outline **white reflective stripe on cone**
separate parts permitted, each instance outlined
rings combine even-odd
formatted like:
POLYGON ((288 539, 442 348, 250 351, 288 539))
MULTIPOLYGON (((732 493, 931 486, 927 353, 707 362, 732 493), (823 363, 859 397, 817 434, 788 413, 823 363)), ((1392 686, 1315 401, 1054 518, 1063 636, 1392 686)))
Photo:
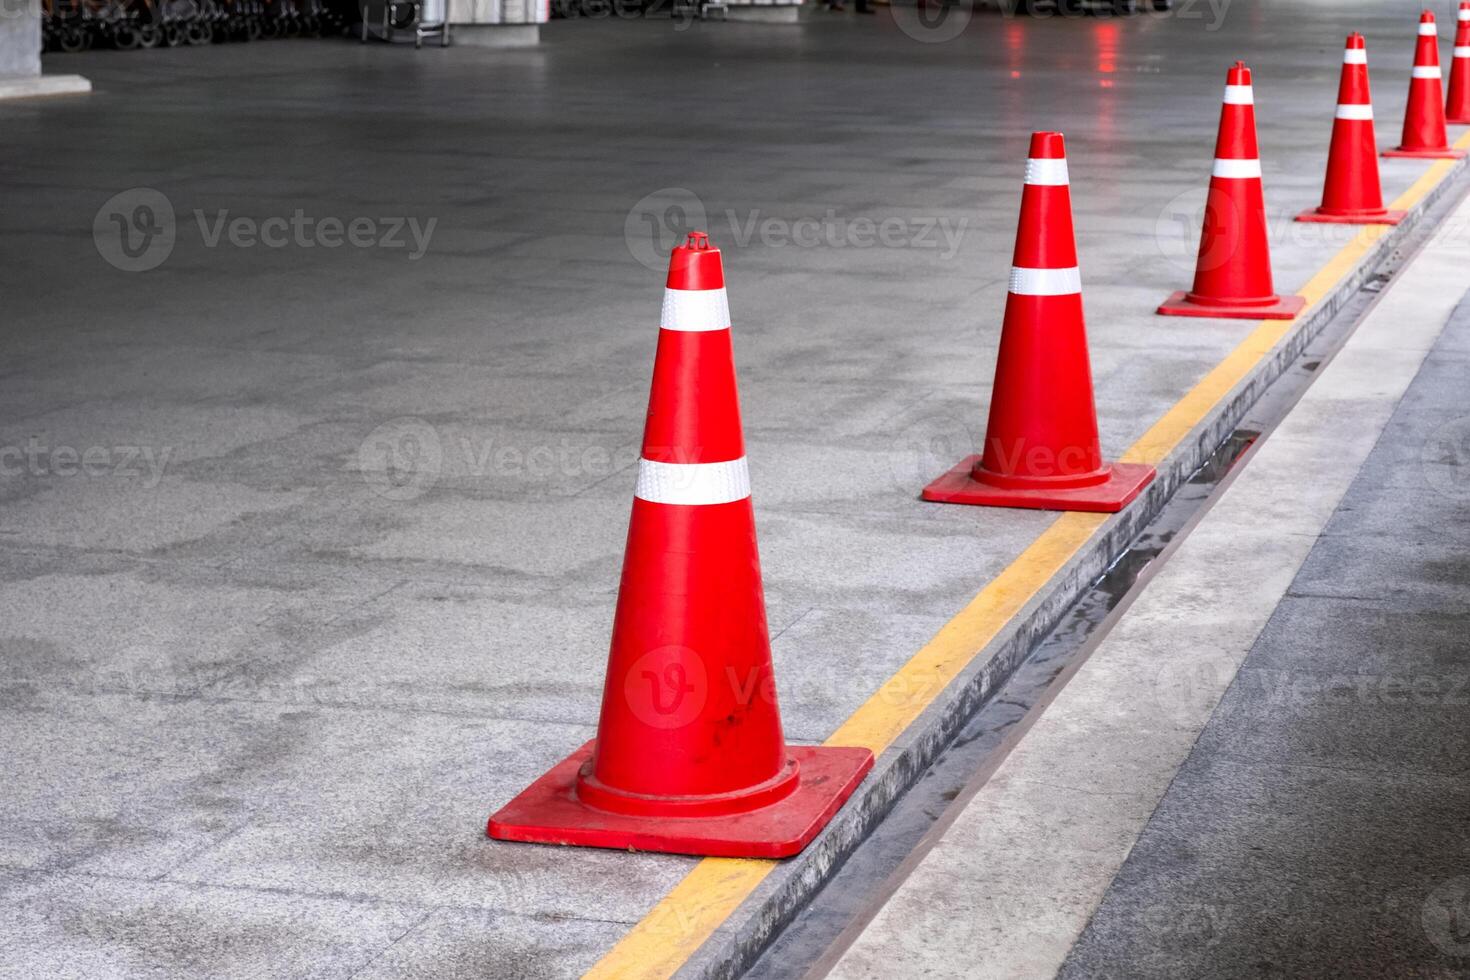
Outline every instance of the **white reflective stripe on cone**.
POLYGON ((1416 79, 1440 79, 1442 76, 1440 66, 1413 66, 1411 78, 1416 79))
POLYGON ((1343 64, 1367 64, 1366 49, 1345 49, 1343 60, 1343 64))
POLYGON ((1027 158, 1024 184, 1044 186, 1065 186, 1069 184, 1069 175, 1066 159, 1027 158))
POLYGON ((1457 19, 1460 21, 1470 21, 1470 9, 1459 9, 1457 12, 1457 19))
POLYGON ((1246 105, 1253 105, 1253 88, 1249 85, 1226 85, 1223 100, 1225 104, 1246 105))
POLYGON ((716 331, 729 328, 731 323, 726 290, 722 288, 709 290, 683 290, 666 288, 661 317, 661 327, 668 330, 694 332, 716 331))
POLYGON ((1453 57, 1458 58, 1470 58, 1470 46, 1456 46, 1453 50, 1453 57))
POLYGON ((1372 105, 1364 104, 1338 104, 1336 111, 1336 118, 1345 120, 1370 121, 1374 118, 1372 105))
POLYGON ((746 456, 735 460, 711 463, 677 464, 640 459, 635 496, 651 503, 685 505, 707 505, 727 503, 742 500, 750 496, 750 486, 746 456))
POLYGON ((1437 23, 1427 23, 1421 22, 1418 26, 1418 35, 1423 36, 1437 36, 1437 23))
POLYGON ((1078 267, 1049 269, 1017 267, 1012 267, 1008 289, 1010 293, 1021 295, 1044 296, 1056 296, 1077 294, 1081 292, 1080 271, 1078 267))
POLYGON ((1261 178, 1262 172, 1259 159, 1252 160, 1216 158, 1214 162, 1212 173, 1212 177, 1237 179, 1254 178, 1261 178))

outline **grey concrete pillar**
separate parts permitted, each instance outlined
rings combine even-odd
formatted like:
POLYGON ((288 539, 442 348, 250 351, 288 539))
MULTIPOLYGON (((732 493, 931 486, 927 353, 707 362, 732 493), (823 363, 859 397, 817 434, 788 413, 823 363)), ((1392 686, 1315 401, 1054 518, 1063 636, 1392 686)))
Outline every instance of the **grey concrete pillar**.
POLYGON ((549 3, 545 0, 448 0, 448 13, 454 44, 503 48, 533 46, 539 43, 539 26, 549 18, 549 3))
POLYGON ((789 0, 726 0, 726 20, 756 23, 789 24, 799 23, 803 15, 803 4, 798 0, 794 3, 789 0))
POLYGON ((90 82, 78 75, 41 75, 41 24, 39 0, 0 0, 0 98, 14 98, 43 95, 66 94, 90 91, 90 82))

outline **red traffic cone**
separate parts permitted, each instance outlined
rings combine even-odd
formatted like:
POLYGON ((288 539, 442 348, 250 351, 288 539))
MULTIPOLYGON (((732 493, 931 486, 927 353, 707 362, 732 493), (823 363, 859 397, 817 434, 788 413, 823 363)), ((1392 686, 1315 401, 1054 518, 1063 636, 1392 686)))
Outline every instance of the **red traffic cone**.
POLYGON ((1251 71, 1239 60, 1228 71, 1211 180, 1206 205, 1193 290, 1173 293, 1156 311, 1163 315, 1260 319, 1292 319, 1305 305, 1304 297, 1275 295, 1272 278, 1260 162, 1257 144, 1251 71))
POLYGON ((1395 149, 1384 151, 1384 157, 1442 158, 1462 158, 1466 153, 1448 146, 1437 37, 1437 26, 1432 12, 1424 11, 1420 19, 1415 59, 1411 78, 1401 144, 1395 149))
POLYGON ((733 857, 783 858, 801 850, 837 811, 874 763, 868 748, 794 746, 785 743, 776 699, 720 252, 698 231, 672 253, 646 423, 597 735, 489 818, 488 836, 508 840, 733 857))
POLYGON ((1042 131, 1032 135, 983 456, 971 455, 922 490, 927 501, 996 506, 1104 512, 1116 512, 1135 498, 1155 476, 1153 466, 1105 462, 1101 456, 1086 336, 1063 135, 1042 131))
POLYGON ((1347 39, 1321 206, 1297 215, 1296 220, 1305 222, 1397 224, 1407 213, 1401 210, 1390 211, 1384 208, 1379 175, 1365 42, 1362 34, 1352 33, 1347 39))
POLYGON ((1446 103, 1447 122, 1453 124, 1470 124, 1470 0, 1461 0, 1457 15, 1457 28, 1452 60, 1452 67, 1446 103))

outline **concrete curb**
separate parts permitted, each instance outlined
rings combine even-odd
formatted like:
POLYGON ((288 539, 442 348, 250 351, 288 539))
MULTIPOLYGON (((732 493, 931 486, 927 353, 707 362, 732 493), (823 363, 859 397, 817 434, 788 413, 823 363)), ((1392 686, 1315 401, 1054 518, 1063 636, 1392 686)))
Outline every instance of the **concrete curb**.
POLYGON ((810 3, 753 3, 742 0, 732 0, 725 8, 724 19, 731 22, 762 24, 779 24, 794 25, 807 22, 815 5, 810 3))
POLYGON ((1397 252, 1421 224, 1466 185, 1467 161, 1460 161, 1398 225, 1383 234, 1348 276, 1336 285, 1295 329, 1232 390, 1158 468, 1158 476, 1138 502, 1106 524, 1041 592, 1034 596, 1009 627, 994 639, 878 761, 874 769, 836 818, 804 852, 779 866, 675 975, 692 980, 733 980, 752 964, 780 930, 786 926, 949 743, 959 729, 1007 679, 1036 643, 1054 628, 1070 605, 1101 575, 1174 493, 1229 436, 1263 392, 1297 359, 1358 290, 1397 252))
MULTIPOLYGON (((499 49, 535 47, 540 44, 540 24, 463 24, 451 23, 450 45, 499 49)), ((434 40, 429 43, 437 46, 439 42, 434 40)))
POLYGON ((42 75, 32 77, 0 78, 0 100, 21 99, 91 93, 92 87, 90 81, 83 76, 72 74, 42 75))

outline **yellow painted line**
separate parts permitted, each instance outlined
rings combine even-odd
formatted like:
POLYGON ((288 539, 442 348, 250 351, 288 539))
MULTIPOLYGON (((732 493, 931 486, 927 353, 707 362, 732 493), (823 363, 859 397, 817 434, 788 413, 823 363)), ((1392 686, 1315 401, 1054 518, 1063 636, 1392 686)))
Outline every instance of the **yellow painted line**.
POLYGON ((1101 526, 1110 515, 1072 512, 1061 514, 1030 546, 997 576, 827 739, 825 744, 866 746, 879 755, 944 689, 1101 526))
POLYGON ((671 976, 728 917, 779 863, 771 860, 723 858, 705 858, 585 975, 583 980, 625 980, 671 976))
MULTIPOLYGON (((1413 207, 1449 173, 1456 161, 1450 160, 1439 160, 1434 163, 1402 194, 1387 207, 1396 210, 1407 210, 1413 207)), ((1470 149, 1470 132, 1467 132, 1452 144, 1455 149, 1470 149)))
MULTIPOLYGON (((869 747, 877 755, 887 748, 1091 537, 1110 515, 1069 512, 1061 515, 832 734, 825 744, 869 747)), ((672 976, 779 864, 776 860, 704 858, 584 976, 588 980, 651 980, 672 976)), ((1264 321, 1119 458, 1123 461, 1157 464, 1274 348, 1296 321, 1264 321)), ((1343 279, 1389 226, 1366 226, 1301 289, 1310 309, 1343 279)), ((1389 207, 1412 209, 1450 172, 1454 161, 1437 161, 1389 207)), ((1470 148, 1469 132, 1455 143, 1456 148, 1470 148)))
MULTIPOLYGON (((1293 327, 1295 320, 1264 320, 1235 349, 1188 392, 1131 447, 1121 455, 1120 461, 1156 465, 1165 459, 1198 422, 1260 362, 1293 327)), ((1309 300, 1304 313, 1317 303, 1345 276, 1387 230, 1389 225, 1368 225, 1336 254, 1299 292, 1309 300)))

